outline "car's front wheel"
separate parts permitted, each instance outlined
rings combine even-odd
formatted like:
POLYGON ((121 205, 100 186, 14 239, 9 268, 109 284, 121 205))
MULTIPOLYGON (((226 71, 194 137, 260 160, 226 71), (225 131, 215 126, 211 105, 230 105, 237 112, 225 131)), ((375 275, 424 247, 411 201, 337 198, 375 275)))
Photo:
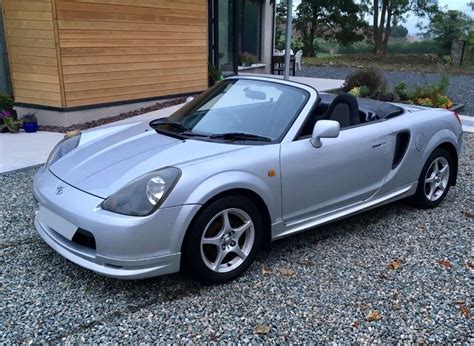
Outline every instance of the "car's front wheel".
POLYGON ((449 190, 451 178, 451 174, 453 174, 453 168, 452 159, 450 153, 442 148, 437 148, 430 156, 426 162, 420 176, 417 191, 412 200, 416 206, 423 208, 433 208, 439 205, 445 197, 449 190))
POLYGON ((221 283, 236 278, 251 264, 261 243, 263 226, 262 218, 256 205, 249 198, 242 196, 226 196, 210 203, 197 215, 188 232, 183 249, 183 268, 196 280, 208 283, 221 283))

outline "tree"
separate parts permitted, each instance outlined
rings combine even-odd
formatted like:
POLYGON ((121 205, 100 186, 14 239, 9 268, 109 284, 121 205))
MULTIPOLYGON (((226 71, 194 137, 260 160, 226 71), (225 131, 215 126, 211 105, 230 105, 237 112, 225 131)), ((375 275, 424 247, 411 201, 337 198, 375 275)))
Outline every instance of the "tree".
POLYGON ((344 45, 364 39, 360 29, 365 28, 366 24, 361 18, 361 7, 352 0, 302 0, 298 6, 296 12, 295 27, 302 34, 303 49, 306 55, 311 56, 315 56, 315 37, 322 37, 329 40, 335 40, 344 45))
POLYGON ((456 39, 460 39, 468 37, 470 29, 471 29, 474 23, 472 18, 462 12, 454 10, 450 10, 443 12, 439 12, 431 21, 428 27, 428 32, 435 40, 439 42, 443 50, 446 52, 450 51, 452 41, 456 39))
POLYGON ((393 27, 391 33, 391 37, 396 38, 406 38, 408 34, 408 29, 402 25, 397 25, 393 27))
POLYGON ((409 11, 420 17, 431 17, 440 11, 439 10, 437 0, 362 0, 362 4, 365 11, 372 16, 372 31, 374 46, 374 53, 378 55, 385 54, 387 51, 388 43, 392 32, 392 28, 398 24, 409 11))

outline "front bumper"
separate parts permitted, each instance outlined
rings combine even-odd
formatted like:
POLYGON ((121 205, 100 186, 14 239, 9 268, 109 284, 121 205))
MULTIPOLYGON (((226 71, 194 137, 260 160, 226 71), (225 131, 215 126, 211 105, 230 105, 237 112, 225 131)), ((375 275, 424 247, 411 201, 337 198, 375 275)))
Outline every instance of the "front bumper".
POLYGON ((74 263, 103 275, 123 279, 139 279, 178 272, 180 268, 180 248, 186 230, 200 205, 186 205, 160 209, 151 215, 144 217, 129 216, 112 213, 101 209, 102 199, 79 190, 67 184, 56 177, 48 170, 40 169, 34 180, 34 194, 40 206, 35 218, 35 227, 44 241, 60 254, 74 263), (94 241, 92 246, 76 241, 75 233, 84 230, 92 236, 94 241), (62 193, 56 194, 58 187, 62 187, 62 193))

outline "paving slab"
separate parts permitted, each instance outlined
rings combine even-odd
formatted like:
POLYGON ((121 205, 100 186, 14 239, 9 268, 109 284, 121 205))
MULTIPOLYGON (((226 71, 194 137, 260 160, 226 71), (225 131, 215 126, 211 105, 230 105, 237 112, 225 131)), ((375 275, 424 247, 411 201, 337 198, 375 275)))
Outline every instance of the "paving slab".
POLYGON ((42 164, 46 161, 53 147, 64 137, 64 133, 59 133, 41 131, 34 133, 28 133, 22 132, 15 134, 8 133, 0 134, 0 174, 5 172, 12 171, 35 165, 42 164))

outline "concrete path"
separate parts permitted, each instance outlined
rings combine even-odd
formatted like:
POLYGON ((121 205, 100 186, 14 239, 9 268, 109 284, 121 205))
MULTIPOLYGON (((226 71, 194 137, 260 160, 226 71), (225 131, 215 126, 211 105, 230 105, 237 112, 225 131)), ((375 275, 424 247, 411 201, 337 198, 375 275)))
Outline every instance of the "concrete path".
POLYGON ((463 131, 471 133, 474 133, 474 116, 470 116, 460 115, 461 120, 463 127, 463 131))
POLYGON ((46 160, 54 146, 65 136, 61 133, 45 132, 41 131, 34 133, 28 133, 22 132, 15 134, 8 133, 0 134, 0 173, 17 170, 23 168, 43 164, 46 160))

